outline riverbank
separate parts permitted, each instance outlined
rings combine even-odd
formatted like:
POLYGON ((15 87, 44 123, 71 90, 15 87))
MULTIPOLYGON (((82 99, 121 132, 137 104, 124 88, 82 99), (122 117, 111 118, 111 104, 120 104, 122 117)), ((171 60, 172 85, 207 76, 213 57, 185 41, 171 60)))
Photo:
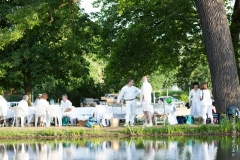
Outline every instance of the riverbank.
POLYGON ((18 127, 4 127, 0 128, 0 139, 45 139, 68 138, 74 138, 103 137, 137 137, 141 136, 146 137, 151 136, 149 137, 170 136, 177 135, 182 136, 193 135, 199 136, 204 135, 202 136, 217 135, 222 136, 231 135, 234 130, 235 136, 240 135, 240 123, 236 123, 234 128, 232 127, 231 122, 225 121, 218 125, 203 125, 199 124, 189 125, 183 124, 185 125, 160 125, 146 128, 146 127, 137 126, 133 127, 101 127, 91 128, 75 126, 59 127, 26 127, 22 128, 18 127))

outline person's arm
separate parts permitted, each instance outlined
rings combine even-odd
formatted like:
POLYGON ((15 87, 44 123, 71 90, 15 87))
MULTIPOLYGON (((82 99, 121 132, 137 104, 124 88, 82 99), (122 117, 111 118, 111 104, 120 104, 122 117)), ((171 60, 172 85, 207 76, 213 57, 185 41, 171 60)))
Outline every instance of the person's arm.
POLYGON ((137 97, 140 93, 141 95, 141 90, 139 88, 135 87, 136 91, 135 92, 135 97, 133 98, 137 97))
POLYGON ((200 100, 203 100, 203 90, 201 90, 200 93, 200 100))
POLYGON ((143 84, 141 92, 141 97, 142 95, 141 100, 142 102, 145 101, 145 96, 144 95, 146 91, 146 88, 144 84, 143 84))
POLYGON ((209 89, 210 95, 211 99, 213 96, 211 91, 209 89))
POLYGON ((69 100, 67 103, 68 103, 68 107, 65 111, 65 112, 69 112, 72 111, 72 104, 69 100))
POLYGON ((122 99, 123 96, 125 91, 125 87, 123 87, 120 92, 117 99, 117 104, 119 104, 121 99, 122 99))

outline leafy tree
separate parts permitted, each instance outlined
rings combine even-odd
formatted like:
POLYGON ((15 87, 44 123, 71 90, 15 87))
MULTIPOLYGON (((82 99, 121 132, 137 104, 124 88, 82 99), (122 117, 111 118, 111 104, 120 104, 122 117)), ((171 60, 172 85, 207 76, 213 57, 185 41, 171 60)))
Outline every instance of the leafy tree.
POLYGON ((95 31, 95 27, 94 23, 90 21, 87 15, 82 13, 77 3, 70 1, 56 1, 52 0, 48 1, 20 1, 3 1, 4 14, 1 18, 1 27, 0 32, 1 42, 0 47, 2 47, 0 64, 1 72, 0 81, 2 86, 6 89, 13 88, 17 89, 23 87, 25 91, 25 94, 31 95, 32 87, 37 88, 52 79, 59 80, 60 84, 59 89, 63 86, 69 86, 74 78, 87 79, 89 72, 88 66, 89 64, 83 56, 83 55, 88 53, 91 48, 91 42, 95 31))
MULTIPOLYGON (((194 7, 194 1, 175 1, 171 0, 165 1, 154 0, 146 1, 123 1, 125 2, 114 0, 98 0, 95 5, 100 4, 102 7, 101 12, 96 15, 97 21, 101 28, 101 33, 100 33, 102 40, 101 44, 103 48, 101 56, 105 58, 107 62, 105 73, 106 77, 105 82, 111 86, 111 88, 119 89, 125 82, 129 78, 140 79, 144 75, 150 75, 159 69, 159 67, 164 68, 161 73, 168 74, 168 70, 176 70, 179 66, 184 64, 186 59, 190 55, 197 58, 190 60, 196 63, 204 59, 203 52, 203 46, 201 43, 201 35, 197 13, 194 7)), ((191 71, 195 69, 189 67, 191 71)))

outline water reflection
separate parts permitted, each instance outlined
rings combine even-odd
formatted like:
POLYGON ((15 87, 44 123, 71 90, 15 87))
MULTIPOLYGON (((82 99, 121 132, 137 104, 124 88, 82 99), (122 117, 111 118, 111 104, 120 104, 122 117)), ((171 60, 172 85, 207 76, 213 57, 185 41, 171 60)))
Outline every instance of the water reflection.
MULTIPOLYGON (((166 138, 150 139, 120 139, 110 140, 94 139, 88 140, 84 139, 70 140, 63 140, 39 141, 35 142, 31 141, 25 142, 0 142, 0 159, 3 160, 70 160, 111 160, 109 159, 118 160, 153 160, 157 159, 178 160, 212 160, 216 159, 227 160, 235 158, 236 159, 240 159, 238 145, 236 147, 236 152, 235 157, 231 157, 231 137, 217 138, 190 138, 186 137, 178 138, 164 137, 166 138)), ((235 140, 239 143, 239 138, 235 140)))

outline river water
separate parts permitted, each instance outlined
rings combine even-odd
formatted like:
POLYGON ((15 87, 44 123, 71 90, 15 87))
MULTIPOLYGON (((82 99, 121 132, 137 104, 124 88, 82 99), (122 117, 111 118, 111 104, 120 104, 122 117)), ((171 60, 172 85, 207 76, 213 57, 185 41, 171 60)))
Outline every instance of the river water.
POLYGON ((240 149, 239 151, 240 138, 233 139, 230 137, 162 137, 158 138, 143 138, 121 139, 74 139, 69 140, 64 139, 60 140, 24 140, 18 141, 8 140, 0 141, 0 160, 216 160, 223 160, 240 159, 240 149))

